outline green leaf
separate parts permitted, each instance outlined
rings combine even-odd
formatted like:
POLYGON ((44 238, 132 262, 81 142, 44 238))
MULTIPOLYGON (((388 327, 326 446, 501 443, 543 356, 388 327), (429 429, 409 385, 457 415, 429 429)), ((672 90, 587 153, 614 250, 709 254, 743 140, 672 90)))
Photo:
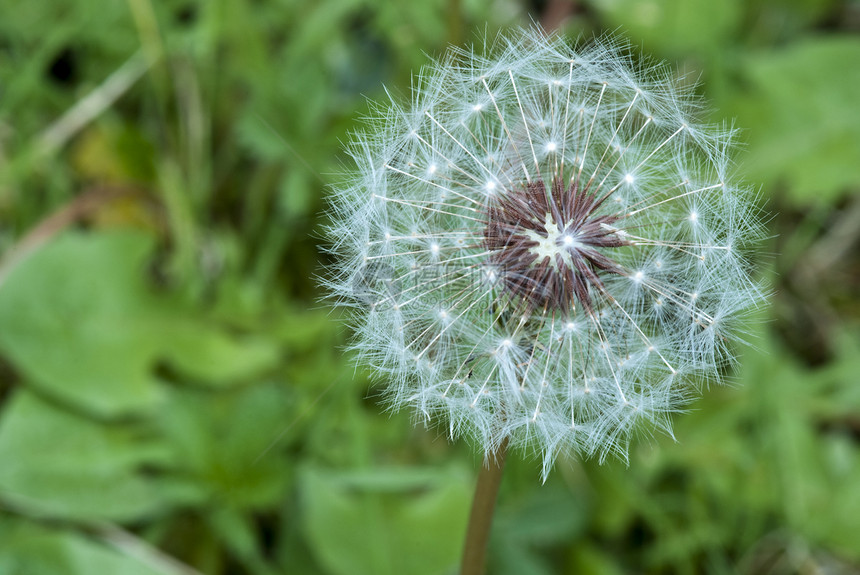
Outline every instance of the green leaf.
POLYGON ((282 161, 290 155, 290 148, 285 138, 269 121, 256 111, 247 111, 241 115, 236 127, 238 141, 265 162, 273 162, 282 161))
POLYGON ((160 423, 173 452, 172 475, 169 481, 173 487, 191 495, 200 494, 202 501, 244 510, 261 510, 282 502, 292 476, 289 460, 283 456, 283 449, 290 444, 289 423, 296 418, 294 411, 295 402, 287 387, 268 384, 211 394, 192 390, 177 391, 161 414, 160 423))
POLYGON ((142 281, 144 264, 153 246, 152 238, 138 233, 85 234, 65 234, 18 264, 0 287, 0 348, 32 382, 53 395, 103 414, 115 414, 152 407, 163 397, 149 368, 163 336, 158 327, 160 318, 153 298, 142 281))
POLYGON ((103 543, 70 531, 40 527, 23 521, 11 521, 7 519, 0 522, 0 573, 11 575, 82 575, 103 574, 126 575, 167 575, 178 573, 178 569, 165 570, 165 565, 154 566, 146 564, 103 543))
POLYGON ((860 38, 840 37, 806 39, 784 48, 750 54, 745 60, 742 71, 745 88, 728 107, 736 113, 749 144, 749 152, 742 156, 743 166, 751 180, 759 182, 782 182, 795 202, 804 205, 823 201, 832 202, 849 187, 860 185, 860 116, 856 113, 860 84, 860 67, 847 64, 860 61, 860 38))
POLYGON ((0 348, 31 383, 53 396, 105 417, 150 410, 165 398, 153 370, 162 359, 179 374, 200 383, 221 386, 242 382, 279 364, 278 345, 258 338, 235 338, 200 320, 196 311, 164 295, 155 294, 146 281, 145 269, 154 245, 153 238, 140 232, 67 233, 18 264, 0 286, 0 348))
POLYGON ((625 34, 642 41, 645 51, 678 54, 687 54, 691 51, 702 52, 724 46, 737 30, 741 15, 741 3, 736 0, 725 0, 718 2, 707 0, 592 0, 588 3, 605 21, 606 27, 621 26, 625 34))
POLYGON ((56 517, 91 520, 130 520, 150 516, 164 509, 166 502, 153 477, 139 473, 143 467, 163 463, 167 454, 162 443, 146 435, 146 429, 129 424, 102 424, 63 410, 41 399, 30 391, 20 390, 5 406, 0 426, 0 497, 34 513, 56 517))
POLYGON ((296 162, 295 167, 286 173, 279 184, 280 200, 280 209, 286 217, 293 219, 304 218, 308 216, 313 201, 317 195, 315 190, 311 185, 308 169, 296 162))
POLYGON ((747 3, 747 12, 754 21, 754 28, 746 32, 747 36, 759 42, 763 40, 772 43, 776 43, 796 37, 804 28, 808 28, 818 23, 823 23, 840 11, 840 0, 752 0, 747 3))
POLYGON ((506 545, 515 544, 543 546, 557 544, 570 540, 585 529, 587 520, 587 503, 580 498, 574 496, 570 490, 557 487, 545 486, 540 490, 530 492, 527 498, 512 505, 504 507, 500 512, 493 531, 506 545))
MULTIPOLYGON (((664 453, 675 468, 688 470, 685 483, 703 487, 716 504, 698 521, 702 535, 708 522, 716 530, 723 530, 724 539, 747 537, 755 541, 756 531, 750 528, 752 519, 760 522, 763 530, 774 515, 782 525, 812 545, 817 545, 853 559, 860 557, 856 543, 856 510, 860 504, 860 450, 850 435, 850 422, 860 408, 860 397, 856 393, 856 375, 860 367, 857 342, 842 342, 840 355, 827 367, 813 370, 803 366, 782 349, 773 333, 758 326, 754 340, 758 350, 745 352, 741 386, 732 390, 722 390, 699 402, 697 409, 679 419, 678 434, 682 442, 664 453), (731 526, 745 526, 742 530, 731 532, 731 526)), ((684 536, 694 537, 697 530, 686 526, 682 534, 659 536, 654 547, 665 552, 682 544, 684 536)), ((692 510, 703 503, 702 495, 690 487, 690 501, 677 506, 692 516, 692 510)), ((711 534, 700 538, 701 548, 719 542, 719 538, 711 534)))
POLYGON ((494 521, 490 549, 490 570, 501 575, 513 575, 524 573, 539 575, 550 575, 555 572, 546 558, 546 548, 556 546, 560 547, 581 535, 587 525, 587 503, 580 495, 572 493, 571 488, 563 488, 557 485, 544 485, 537 491, 531 490, 517 501, 501 506, 494 521))
POLYGON ((304 506, 305 531, 310 545, 320 563, 333 575, 391 575, 407 573, 414 575, 439 575, 452 572, 460 554, 471 497, 470 482, 467 475, 453 468, 436 470, 398 469, 382 469, 369 472, 340 473, 308 468, 301 476, 300 491, 304 506))
POLYGON ((618 560, 595 545, 588 542, 580 542, 572 548, 568 560, 569 567, 566 573, 580 575, 623 575, 624 572, 616 562, 618 560))
POLYGON ((277 366, 280 359, 279 349, 273 342, 257 337, 231 337, 216 328, 194 320, 165 322, 165 340, 167 344, 163 348, 160 355, 181 374, 198 382, 216 386, 230 385, 256 376, 277 366))
POLYGON ((258 536, 256 524, 248 517, 228 507, 219 507, 207 515, 207 522, 210 527, 218 536, 222 545, 245 564, 257 575, 275 575, 274 569, 269 566, 261 549, 261 542, 258 536))

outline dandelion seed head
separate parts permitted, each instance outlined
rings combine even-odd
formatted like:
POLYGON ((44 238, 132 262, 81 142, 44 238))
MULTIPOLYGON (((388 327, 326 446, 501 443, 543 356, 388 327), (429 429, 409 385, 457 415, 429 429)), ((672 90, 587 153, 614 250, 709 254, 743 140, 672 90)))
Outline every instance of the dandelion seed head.
POLYGON ((626 459, 629 438, 637 431, 671 430, 669 415, 688 402, 703 382, 718 382, 722 367, 733 363, 732 345, 749 310, 764 300, 766 290, 751 276, 750 251, 764 235, 761 220, 748 192, 730 179, 731 130, 696 122, 697 103, 688 90, 674 84, 666 68, 645 63, 635 66, 622 42, 608 38, 577 48, 562 38, 528 30, 501 37, 484 51, 455 48, 416 78, 410 103, 381 104, 366 129, 354 136, 349 149, 356 166, 331 196, 331 248, 336 260, 326 284, 341 304, 354 308, 355 351, 384 378, 386 395, 393 408, 412 408, 425 422, 437 422, 450 437, 469 436, 489 454, 505 441, 540 455, 544 477, 561 451, 602 459, 612 453, 626 459))

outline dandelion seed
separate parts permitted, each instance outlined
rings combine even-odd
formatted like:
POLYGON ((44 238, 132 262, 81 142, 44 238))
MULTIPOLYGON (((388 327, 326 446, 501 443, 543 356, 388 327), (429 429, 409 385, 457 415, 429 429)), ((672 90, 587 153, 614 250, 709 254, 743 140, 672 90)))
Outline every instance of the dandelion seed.
POLYGON ((671 434, 669 414, 681 408, 701 382, 718 382, 722 368, 733 361, 730 345, 742 331, 743 314, 763 300, 763 290, 750 276, 749 251, 762 236, 760 219, 745 190, 727 180, 732 131, 700 124, 690 115, 697 105, 689 90, 672 84, 664 67, 644 65, 631 69, 627 50, 610 38, 576 49, 561 38, 526 30, 499 41, 482 54, 457 48, 422 72, 413 89, 411 107, 395 102, 381 107, 366 131, 355 135, 349 150, 358 167, 332 197, 331 249, 338 258, 328 285, 342 304, 356 307, 355 350, 386 379, 386 392, 393 408, 410 407, 423 417, 439 421, 452 437, 470 435, 489 453, 506 444, 533 450, 542 459, 544 477, 561 451, 602 458, 613 452, 625 458, 631 433, 659 429, 671 434))

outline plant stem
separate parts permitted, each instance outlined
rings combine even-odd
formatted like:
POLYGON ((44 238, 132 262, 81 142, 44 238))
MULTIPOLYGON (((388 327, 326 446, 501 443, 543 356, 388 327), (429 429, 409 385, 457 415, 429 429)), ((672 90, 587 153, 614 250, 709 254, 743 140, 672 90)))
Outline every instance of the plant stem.
POLYGON ((506 459, 508 442, 506 438, 496 452, 491 454, 481 469, 478 479, 467 531, 461 565, 461 575, 482 575, 484 571, 486 552, 498 492, 506 459))

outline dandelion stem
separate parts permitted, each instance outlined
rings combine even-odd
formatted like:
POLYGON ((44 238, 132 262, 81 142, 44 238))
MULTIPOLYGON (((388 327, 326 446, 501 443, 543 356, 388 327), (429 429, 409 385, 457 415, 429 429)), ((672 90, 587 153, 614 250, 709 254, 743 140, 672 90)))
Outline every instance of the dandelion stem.
POLYGON ((484 571, 486 552, 498 492, 506 459, 508 442, 507 437, 495 452, 488 457, 480 472, 473 501, 465 542, 461 566, 461 575, 482 575, 484 571))

